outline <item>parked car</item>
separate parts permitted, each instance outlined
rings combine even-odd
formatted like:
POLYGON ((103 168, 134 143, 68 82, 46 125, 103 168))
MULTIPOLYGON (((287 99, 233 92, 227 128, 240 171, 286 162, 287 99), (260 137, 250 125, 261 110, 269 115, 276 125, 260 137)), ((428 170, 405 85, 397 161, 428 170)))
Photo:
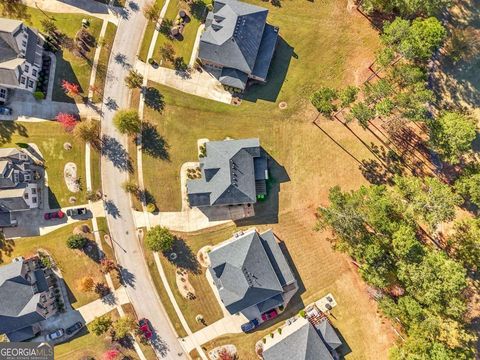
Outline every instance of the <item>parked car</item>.
POLYGON ((52 341, 62 337, 64 334, 64 329, 58 329, 55 331, 50 333, 46 336, 47 340, 52 341))
POLYGON ((44 215, 44 219, 47 220, 58 219, 62 219, 65 215, 65 213, 63 211, 59 210, 58 211, 46 213, 44 215))
POLYGON ((259 325, 259 321, 257 319, 253 319, 247 323, 241 325, 241 327, 242 331, 246 333, 252 331, 259 325))
POLYGON ((83 207, 81 208, 76 208, 68 209, 66 212, 67 216, 72 217, 79 216, 87 214, 88 211, 87 208, 83 207))
POLYGON ((275 309, 268 312, 262 314, 262 320, 264 321, 268 320, 273 319, 278 315, 277 311, 275 309))
POLYGON ((66 332, 67 335, 71 335, 75 333, 79 330, 84 326, 81 322, 76 322, 75 324, 67 328, 65 332, 66 332))
POLYGON ((4 106, 0 106, 0 115, 4 115, 4 116, 8 115, 7 116, 12 114, 12 109, 8 107, 4 106))
POLYGON ((144 318, 139 320, 139 330, 142 332, 146 339, 151 339, 153 335, 152 329, 151 329, 149 321, 146 319, 144 318))

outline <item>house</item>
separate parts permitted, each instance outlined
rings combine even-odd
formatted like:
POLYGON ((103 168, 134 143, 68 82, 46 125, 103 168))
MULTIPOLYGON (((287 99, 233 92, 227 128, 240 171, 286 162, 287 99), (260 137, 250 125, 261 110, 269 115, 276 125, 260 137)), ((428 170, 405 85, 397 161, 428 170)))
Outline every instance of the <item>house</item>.
POLYGON ((200 158, 201 179, 187 179, 187 192, 189 204, 195 207, 252 204, 257 201, 257 197, 266 195, 266 181, 268 177, 268 166, 266 154, 261 149, 258 138, 251 139, 216 141, 210 141, 205 144, 206 154, 200 158))
POLYGON ((12 88, 25 89, 33 92, 36 88, 36 84, 42 65, 43 45, 44 41, 35 29, 25 26, 22 21, 3 18, 0 18, 0 102, 4 102, 7 98, 7 89, 12 88))
POLYGON ((310 323, 307 319, 300 317, 281 328, 282 332, 274 332, 273 338, 267 336, 263 345, 263 360, 281 360, 285 359, 294 360, 331 360, 339 358, 335 350, 341 345, 341 342, 327 318, 322 319, 322 326, 323 332, 310 323))
POLYGON ((37 258, 26 259, 20 257, 14 259, 12 263, 0 267, 0 333, 6 334, 10 341, 24 341, 32 338, 40 331, 38 323, 56 313, 55 299, 52 287, 48 283, 49 276, 39 267, 37 258))
POLYGON ((213 248, 209 254, 210 265, 208 269, 220 298, 228 312, 232 314, 242 313, 248 320, 260 319, 262 315, 274 309, 285 307, 298 289, 297 282, 278 243, 271 229, 261 234, 253 229, 246 232, 241 233, 213 248))
POLYGON ((32 167, 32 160, 24 151, 13 148, 0 148, 0 227, 12 226, 16 224, 11 215, 15 212, 38 208, 39 204, 39 192, 38 185, 35 180, 35 172, 32 167))
POLYGON ((266 23, 268 13, 267 9, 235 0, 214 0, 213 11, 208 13, 205 25, 205 29, 200 38, 198 58, 205 69, 217 78, 223 85, 237 89, 244 90, 249 79, 264 83, 274 54, 278 38, 278 28, 266 23))

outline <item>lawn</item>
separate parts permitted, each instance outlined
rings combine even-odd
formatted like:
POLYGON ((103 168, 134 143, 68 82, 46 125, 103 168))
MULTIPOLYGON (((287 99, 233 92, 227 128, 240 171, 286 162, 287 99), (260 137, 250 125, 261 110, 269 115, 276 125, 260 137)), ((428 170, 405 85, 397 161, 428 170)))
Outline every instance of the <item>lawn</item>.
MULTIPOLYGON (((103 251, 106 258, 116 261, 114 250, 109 243, 106 242, 104 238, 105 235, 111 235, 109 230, 107 221, 105 217, 98 217, 97 222, 99 233, 101 240, 103 251)), ((114 288, 117 289, 121 286, 121 284, 119 272, 114 271, 110 273, 112 280, 114 288)))
MULTIPOLYGON (((100 336, 97 336, 90 331, 90 326, 86 327, 79 334, 69 341, 55 346, 55 359, 62 359, 66 360, 75 359, 102 359, 103 355, 106 351, 114 348, 120 351, 123 358, 138 359, 138 357, 134 349, 130 349, 120 348, 112 344, 110 337, 104 335, 100 336)), ((114 320, 120 317, 117 310, 114 310, 107 314, 114 320)))
POLYGON ((103 98, 103 95, 107 73, 108 64, 110 56, 111 50, 115 36, 117 28, 113 23, 108 22, 105 34, 103 38, 104 43, 101 49, 97 67, 95 82, 95 87, 100 91, 95 92, 93 96, 93 102, 101 102, 103 98))
POLYGON ((66 239, 71 235, 74 228, 79 225, 86 224, 92 229, 91 222, 84 222, 65 226, 47 235, 28 238, 22 238, 8 242, 11 243, 11 251, 7 252, 3 251, 2 256, 3 263, 9 263, 14 257, 21 256, 27 257, 35 254, 38 249, 43 249, 50 253, 60 270, 68 288, 71 303, 74 308, 78 308, 92 301, 98 299, 98 294, 91 292, 86 293, 79 290, 78 288, 81 277, 88 276, 93 278, 95 282, 105 281, 103 275, 100 271, 100 265, 83 252, 67 248, 66 244, 66 239))
POLYGON ((100 190, 100 192, 102 188, 101 181, 101 163, 100 156, 101 156, 99 151, 95 151, 91 146, 90 157, 91 164, 92 190, 95 191, 100 190))
MULTIPOLYGON (((147 59, 148 52, 156 26, 156 22, 150 21, 148 21, 143 36, 142 42, 139 51, 138 57, 141 61, 145 62, 149 59, 147 59)), ((160 9, 162 8, 164 4, 164 0, 155 0, 155 2, 159 8, 160 9)))
MULTIPOLYGON (((172 0, 169 4, 165 17, 166 21, 171 21, 173 25, 180 10, 185 10, 190 18, 190 22, 186 23, 181 39, 172 40, 164 34, 160 32, 156 43, 153 57, 157 62, 161 61, 160 49, 166 44, 168 43, 172 45, 175 51, 175 57, 180 58, 187 64, 189 63, 198 28, 203 20, 207 13, 206 7, 206 3, 200 0, 193 3, 191 9, 183 0, 172 0)), ((173 68, 173 64, 169 62, 164 62, 162 66, 173 68)))
MULTIPOLYGON (((34 143, 38 146, 44 157, 49 183, 50 192, 49 200, 50 208, 57 208, 71 205, 68 200, 70 196, 75 196, 78 204, 82 204, 86 202, 85 195, 86 190, 85 181, 85 147, 84 143, 74 138, 71 134, 64 131, 59 123, 55 122, 25 123, 17 122, 2 121, 0 125, 0 147, 17 147, 17 144, 28 143, 34 143), (64 167, 67 162, 74 162, 77 166, 77 174, 82 185, 82 190, 76 194, 69 191, 64 180, 63 175, 64 167), (67 141, 72 144, 72 150, 65 150, 64 145, 67 141)), ((94 155, 91 166, 96 167, 99 163, 99 158, 94 155)), ((98 178, 95 183, 99 183, 98 178)))
MULTIPOLYGON (((376 313, 376 303, 369 298, 366 288, 348 258, 333 251, 327 239, 328 234, 314 231, 316 206, 327 204, 329 187, 338 185, 345 189, 355 189, 366 182, 359 167, 362 160, 374 158, 370 144, 378 141, 372 134, 353 124, 347 126, 323 118, 318 120, 319 128, 311 123, 318 116, 308 99, 312 91, 321 86, 341 87, 351 84, 361 84, 368 76, 368 68, 379 45, 378 36, 366 20, 356 12, 347 10, 347 1, 329 0, 318 3, 296 0, 282 3, 280 9, 259 1, 251 2, 270 9, 269 22, 280 27, 280 38, 267 85, 249 88, 240 106, 231 106, 196 97, 154 84, 164 98, 165 110, 161 113, 146 107, 145 118, 157 128, 157 135, 145 138, 143 162, 146 189, 151 193, 161 211, 180 211, 181 201, 179 170, 184 162, 197 160, 197 139, 221 140, 227 137, 235 138, 258 137, 262 146, 271 157, 269 193, 266 200, 255 205, 257 217, 236 223, 240 228, 254 226, 262 230, 271 228, 284 243, 283 247, 301 285, 298 293, 282 317, 251 335, 234 335, 216 342, 235 343, 240 349, 240 358, 253 358, 253 347, 255 342, 307 304, 331 292, 340 304, 335 310, 333 322, 350 347, 349 359, 384 359, 392 342, 390 327, 376 313), (287 110, 279 110, 279 102, 287 102, 287 110)), ((192 313, 196 311, 193 305, 187 304, 192 313)), ((191 247, 195 248, 195 241, 187 242, 191 247)), ((221 240, 212 236, 212 242, 221 240)), ((208 349, 215 344, 207 344, 208 349)))
POLYGON ((177 238, 173 250, 179 257, 174 261, 169 261, 165 256, 161 255, 161 259, 169 284, 187 322, 192 331, 196 331, 202 329, 204 325, 197 323, 195 318, 198 314, 202 314, 207 325, 211 324, 223 317, 221 309, 209 283, 205 275, 206 269, 201 267, 196 260, 196 255, 199 249, 206 245, 218 243, 232 236, 234 228, 233 226, 219 228, 215 231, 195 234, 191 233, 187 234, 177 233, 175 234, 177 238), (176 285, 176 271, 179 266, 187 270, 189 282, 195 290, 196 298, 192 300, 188 300, 182 297, 176 285))

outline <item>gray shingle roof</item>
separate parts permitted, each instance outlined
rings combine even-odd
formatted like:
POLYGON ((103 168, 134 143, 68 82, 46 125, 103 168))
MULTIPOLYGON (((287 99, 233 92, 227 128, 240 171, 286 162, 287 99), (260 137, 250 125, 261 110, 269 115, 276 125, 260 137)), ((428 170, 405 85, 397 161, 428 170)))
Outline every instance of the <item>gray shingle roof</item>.
POLYGON ((273 251, 268 247, 274 247, 273 252, 282 253, 277 243, 271 243, 264 240, 264 236, 270 236, 271 230, 259 235, 256 231, 250 231, 245 234, 227 242, 219 247, 212 250, 209 254, 211 264, 209 270, 216 285, 223 303, 229 312, 233 314, 257 304, 261 312, 269 310, 283 303, 282 292, 286 275, 282 274, 282 270, 291 274, 290 267, 282 268, 275 264, 277 258, 273 259, 267 255, 273 251))
POLYGON ((0 267, 0 333, 9 333, 26 327, 44 319, 37 311, 37 307, 40 299, 40 293, 35 293, 34 288, 24 276, 23 259, 4 266, 0 267))
POLYGON ((206 30, 202 35, 200 40, 199 55, 200 58, 209 60, 227 67, 237 69, 249 74, 253 71, 258 51, 260 45, 267 16, 268 10, 263 8, 245 3, 235 0, 217 0, 214 7, 213 14, 209 16, 206 26, 206 30))
POLYGON ((278 39, 278 28, 268 24, 266 24, 260 46, 257 56, 254 68, 251 74, 262 79, 266 79, 277 43, 278 39))
POLYGON ((340 345, 341 347, 342 343, 337 334, 331 325, 327 318, 323 318, 320 322, 320 323, 315 326, 316 328, 320 333, 322 338, 327 345, 330 349, 337 349, 340 345))
POLYGON ((217 141, 211 141, 206 143, 206 157, 200 159, 200 167, 202 171, 202 178, 194 180, 187 180, 187 192, 191 206, 222 205, 227 205, 251 203, 256 203, 255 174, 255 169, 254 158, 262 156, 259 141, 256 137, 252 139, 217 141))
POLYGON ((248 78, 248 75, 245 73, 235 69, 224 67, 218 79, 223 85, 230 86, 240 89, 244 90, 246 86, 248 78))
POLYGON ((264 347, 263 356, 264 360, 333 360, 332 356, 313 326, 306 320, 302 318, 297 320, 292 324, 284 328, 282 334, 284 337, 279 341, 268 347, 264 347), (289 334, 285 334, 290 326, 297 327, 296 330, 289 334))

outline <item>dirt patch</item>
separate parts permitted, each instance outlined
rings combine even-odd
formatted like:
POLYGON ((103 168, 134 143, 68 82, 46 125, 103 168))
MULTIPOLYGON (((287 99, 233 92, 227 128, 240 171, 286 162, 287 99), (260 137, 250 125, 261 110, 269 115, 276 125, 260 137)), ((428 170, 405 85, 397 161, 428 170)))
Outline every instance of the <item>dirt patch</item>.
POLYGON ((197 253, 196 257, 201 266, 206 268, 207 267, 210 265, 210 261, 208 255, 212 248, 212 246, 208 245, 203 247, 197 252, 197 253))
POLYGON ((64 170, 64 179, 67 187, 69 191, 75 193, 80 191, 80 184, 79 179, 77 175, 77 166, 74 162, 69 162, 65 165, 64 170))
POLYGON ((186 299, 192 300, 195 299, 195 290, 191 284, 190 283, 188 277, 188 272, 184 269, 178 268, 176 272, 176 284, 179 291, 182 297, 186 299))
POLYGON ((73 230, 73 234, 75 235, 79 234, 82 235, 86 235, 91 233, 91 231, 88 225, 84 224, 82 225, 76 226, 73 230))

